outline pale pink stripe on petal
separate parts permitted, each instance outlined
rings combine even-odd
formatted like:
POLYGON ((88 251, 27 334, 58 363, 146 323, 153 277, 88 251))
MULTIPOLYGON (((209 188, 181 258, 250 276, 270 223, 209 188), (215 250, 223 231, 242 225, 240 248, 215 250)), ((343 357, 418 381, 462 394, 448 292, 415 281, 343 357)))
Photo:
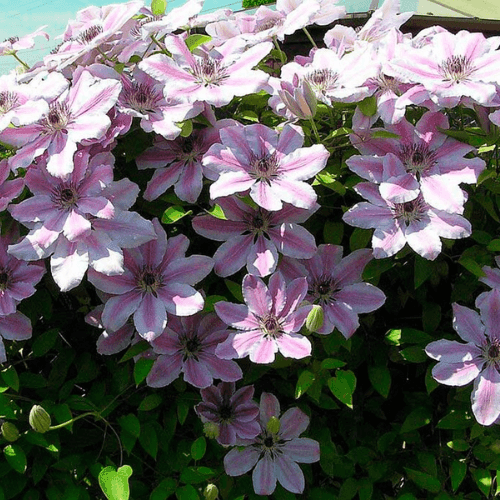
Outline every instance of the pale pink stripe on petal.
POLYGON ((253 485, 255 493, 259 495, 269 495, 273 493, 276 487, 276 475, 274 462, 267 453, 257 464, 252 475, 253 485))
POLYGON ((500 414, 500 375, 495 365, 490 365, 484 369, 474 384, 474 388, 471 396, 473 412, 479 424, 487 426, 493 424, 500 414))
POLYGON ((304 476, 299 466, 293 461, 289 459, 287 455, 277 455, 274 460, 276 475, 279 482, 285 489, 293 493, 301 494, 304 490, 305 484, 304 476))

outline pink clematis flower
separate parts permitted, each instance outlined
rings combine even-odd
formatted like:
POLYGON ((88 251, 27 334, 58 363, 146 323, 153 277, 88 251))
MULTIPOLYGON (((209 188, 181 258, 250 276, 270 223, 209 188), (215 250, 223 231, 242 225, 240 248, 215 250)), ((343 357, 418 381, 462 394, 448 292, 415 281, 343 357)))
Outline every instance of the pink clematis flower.
POLYGON ((121 275, 108 276, 94 270, 89 271, 88 279, 98 289, 113 296, 106 301, 102 317, 102 323, 107 330, 116 331, 125 324, 128 318, 132 315, 134 324, 139 334, 149 342, 160 335, 167 324, 167 313, 179 316, 190 316, 203 309, 204 300, 201 294, 194 289, 193 285, 204 278, 212 270, 213 262, 211 258, 200 255, 194 255, 186 258, 185 254, 190 241, 183 235, 168 239, 157 218, 153 223, 157 239, 144 244, 136 249, 124 250, 124 271, 121 275))
POLYGON ((279 135, 275 130, 256 123, 256 125, 228 127, 220 131, 222 144, 214 144, 204 157, 203 164, 207 169, 207 177, 217 179, 210 187, 210 195, 212 199, 249 191, 251 197, 258 206, 270 211, 282 210, 284 201, 300 208, 310 209, 315 205, 317 197, 312 186, 304 181, 314 176, 325 167, 329 154, 323 145, 316 144, 310 147, 302 148, 304 137, 301 127, 287 124, 279 135))
POLYGON ((254 390, 253 386, 245 386, 235 392, 235 383, 221 382, 216 386, 212 386, 201 390, 202 402, 195 406, 195 410, 204 423, 211 422, 218 427, 219 433, 216 439, 223 446, 235 445, 243 439, 254 439, 260 432, 260 426, 257 419, 259 415, 259 406, 252 401, 254 390))
POLYGON ((307 283, 306 278, 299 278, 293 281, 287 286, 281 274, 277 272, 270 277, 268 288, 260 278, 252 275, 246 275, 243 280, 243 294, 246 305, 234 304, 226 302, 217 302, 215 306, 216 313, 226 323, 242 332, 231 333, 227 340, 219 345, 216 350, 217 356, 226 359, 241 358, 248 355, 251 361, 257 363, 270 363, 274 361, 276 352, 280 351, 284 356, 299 359, 309 356, 311 352, 311 343, 307 338, 297 333, 304 323, 312 306, 299 307, 307 292, 307 283))
POLYGON ((425 350, 430 357, 438 361, 432 371, 433 377, 442 384, 453 386, 463 386, 474 381, 474 387, 471 395, 472 409, 477 421, 482 425, 492 425, 500 415, 500 336, 498 330, 498 326, 500 319, 500 291, 496 289, 483 294, 481 302, 475 301, 481 313, 455 303, 453 305, 453 327, 461 338, 466 344, 443 339, 430 343, 425 350))
POLYGON ((218 219, 210 215, 204 215, 195 217, 192 222, 194 230, 199 234, 207 238, 218 241, 224 241, 214 255, 214 271, 220 276, 230 276, 246 265, 248 273, 263 277, 275 271, 278 260, 278 253, 291 257, 300 258, 310 258, 317 249, 313 235, 298 224, 306 221, 319 207, 318 204, 308 210, 296 208, 287 204, 281 210, 272 212, 259 208, 254 208, 235 197, 217 199, 218 204, 223 210, 226 220, 218 219))
POLYGON ((269 495, 274 492, 277 480, 287 491, 299 494, 304 492, 305 482, 303 474, 297 463, 313 463, 320 460, 320 449, 318 441, 308 438, 299 438, 300 434, 304 432, 309 424, 309 417, 296 407, 288 410, 279 418, 280 412, 279 402, 273 394, 263 392, 261 397, 260 404, 260 434, 243 449, 237 447, 232 449, 224 458, 224 466, 226 474, 230 476, 240 476, 254 468, 252 476, 254 491, 259 495, 269 495), (273 417, 279 419, 279 423, 274 421, 270 422, 273 417))
POLYGON ((168 325, 160 336, 150 340, 153 350, 158 356, 146 380, 148 385, 152 387, 163 387, 169 384, 178 377, 180 373, 184 373, 184 380, 194 386, 200 388, 206 388, 213 384, 213 378, 221 379, 226 382, 233 382, 242 378, 243 374, 236 362, 228 360, 221 359, 215 355, 216 346, 227 339, 229 333, 225 324, 213 313, 203 315, 199 313, 191 316, 181 318, 174 316, 170 317, 168 325))
POLYGON ((373 138, 353 135, 351 139, 356 147, 364 154, 350 157, 347 162, 350 169, 365 179, 383 185, 384 194, 399 196, 405 191, 413 193, 413 198, 393 198, 394 202, 409 201, 415 197, 415 189, 419 187, 425 201, 434 208, 452 213, 463 213, 463 206, 466 200, 466 193, 460 188, 459 183, 475 183, 487 164, 480 158, 464 158, 465 154, 474 151, 474 147, 456 140, 442 133, 439 129, 449 129, 448 118, 440 112, 425 112, 415 127, 404 119, 394 125, 386 125, 388 132, 397 134, 399 138, 373 138), (387 157, 389 153, 397 158, 387 157))
POLYGON ((351 337, 359 326, 358 314, 374 311, 382 306, 386 298, 383 292, 371 284, 362 282, 362 273, 366 265, 373 257, 372 251, 365 249, 356 250, 342 259, 343 247, 329 244, 319 246, 317 252, 311 259, 302 261, 308 282, 308 291, 305 300, 311 303, 321 305, 324 312, 324 323, 316 332, 322 334, 329 334, 336 328, 347 338, 351 337))
POLYGON ((116 103, 121 87, 120 83, 116 80, 95 78, 89 71, 81 71, 76 77, 70 90, 49 103, 41 99, 36 102, 44 111, 42 118, 35 123, 19 127, 5 129, 0 135, 0 140, 6 143, 19 148, 15 156, 9 158, 9 166, 13 169, 26 168, 44 152, 48 152, 47 170, 53 175, 63 177, 71 173, 73 169, 73 156, 77 149, 77 144, 86 139, 98 140, 105 134, 110 124, 110 120, 106 114, 112 106, 116 103))
POLYGON ((0 56, 12 55, 16 54, 19 50, 30 49, 35 45, 34 38, 39 36, 43 36, 47 40, 49 40, 49 36, 43 29, 48 26, 46 25, 39 28, 34 32, 30 34, 26 35, 22 37, 15 36, 7 39, 0 43, 0 56))
POLYGON ((165 91, 168 97, 191 103, 197 101, 206 102, 218 108, 227 104, 236 96, 248 95, 263 89, 268 82, 268 75, 262 71, 251 69, 272 50, 272 43, 264 42, 245 51, 245 44, 233 39, 208 52, 203 52, 201 56, 190 52, 184 40, 179 36, 168 36, 165 41, 166 48, 172 53, 172 59, 162 54, 156 54, 145 59, 139 63, 139 68, 166 85, 165 91))
POLYGON ((356 204, 344 214, 343 220, 350 225, 366 229, 376 228, 372 238, 373 253, 375 258, 390 257, 403 248, 406 243, 417 253, 428 260, 434 260, 441 251, 441 244, 440 237, 455 239, 467 237, 471 234, 471 227, 469 222, 458 214, 453 214, 432 208, 424 201, 421 195, 411 201, 403 203, 392 203, 382 196, 377 185, 370 183, 359 183, 354 188, 356 192, 369 201, 356 204))

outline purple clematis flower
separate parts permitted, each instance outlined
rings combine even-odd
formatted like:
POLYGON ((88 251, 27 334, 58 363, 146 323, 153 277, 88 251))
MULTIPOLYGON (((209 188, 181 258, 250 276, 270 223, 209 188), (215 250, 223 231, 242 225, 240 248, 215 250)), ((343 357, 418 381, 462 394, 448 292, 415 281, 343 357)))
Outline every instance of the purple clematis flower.
POLYGON ((203 401, 194 407, 203 422, 211 422, 217 425, 219 432, 217 440, 223 446, 235 445, 242 439, 254 439, 260 432, 260 426, 257 420, 259 413, 259 406, 252 401, 254 390, 253 386, 245 386, 235 392, 235 383, 222 382, 215 386, 207 387, 201 391, 203 401))
POLYGON ((124 271, 121 275, 108 276, 94 270, 89 271, 88 279, 98 290, 114 295, 106 301, 102 317, 102 323, 107 330, 116 331, 125 324, 129 316, 133 315, 134 324, 139 334, 149 341, 161 335, 167 323, 167 313, 179 316, 190 316, 203 309, 204 300, 201 294, 193 288, 194 284, 203 279, 212 270, 213 262, 211 258, 200 255, 184 256, 190 242, 185 235, 180 235, 169 239, 158 220, 154 218, 153 223, 157 239, 144 244, 137 248, 124 250, 124 271))
POLYGON ((492 425, 500 415, 500 337, 498 327, 500 320, 500 291, 495 289, 489 292, 482 294, 481 299, 476 301, 476 305, 479 309, 480 313, 468 308, 454 303, 453 308, 454 315, 453 322, 454 329, 466 344, 444 339, 430 343, 425 350, 428 355, 439 362, 433 368, 432 375, 440 383, 452 386, 462 386, 474 381, 474 388, 471 395, 472 407, 473 412, 478 422, 483 425, 492 425))
POLYGON ((63 177, 73 172, 73 156, 77 149, 77 144, 86 139, 98 140, 105 134, 111 122, 106 114, 116 102, 122 85, 116 80, 95 78, 90 72, 83 70, 76 76, 68 93, 65 92, 49 103, 42 99, 37 100, 37 105, 43 109, 43 116, 35 123, 20 127, 8 128, 0 133, 0 140, 6 143, 19 148, 16 154, 9 158, 9 166, 13 169, 26 168, 44 152, 48 151, 47 170, 54 176, 63 177))
POLYGON ((174 316, 170 317, 168 325, 160 336, 150 340, 154 353, 159 355, 146 379, 148 385, 152 387, 163 387, 169 384, 178 377, 180 373, 184 373, 184 380, 194 386, 200 388, 206 388, 213 384, 213 378, 221 379, 226 382, 233 382, 242 378, 243 374, 236 362, 219 358, 215 353, 216 346, 227 339, 229 332, 223 322, 214 313, 206 314, 199 313, 191 316, 181 318, 174 316))
POLYGON ((306 278, 299 278, 293 281, 287 286, 281 273, 274 273, 269 280, 269 287, 258 277, 251 275, 246 275, 243 280, 243 294, 246 305, 234 304, 226 302, 218 302, 215 306, 216 312, 225 323, 242 331, 235 333, 231 333, 227 340, 219 345, 216 350, 217 356, 226 359, 241 358, 249 355, 251 361, 257 363, 270 363, 274 361, 276 352, 280 351, 283 356, 299 359, 309 356, 311 352, 311 342, 305 337, 297 333, 304 323, 312 306, 299 307, 307 292, 307 283, 306 278))
POLYGON ((311 209, 315 204, 317 198, 313 188, 304 181, 314 176, 325 167, 329 154, 324 146, 318 144, 302 149, 304 137, 301 127, 289 124, 284 126, 281 135, 272 129, 260 124, 256 125, 228 127, 220 131, 222 144, 214 144, 204 157, 203 164, 208 170, 207 177, 217 179, 210 187, 210 196, 214 199, 250 190, 250 197, 262 208, 272 211, 281 210, 284 201, 300 208, 311 209))
POLYGON ((343 215, 343 220, 350 225, 366 229, 375 228, 372 240, 373 253, 375 258, 391 257, 404 247, 406 243, 417 253, 428 260, 434 260, 441 251, 441 244, 440 237, 455 239, 467 237, 471 234, 471 227, 469 222, 460 215, 434 209, 425 202, 420 194, 414 200, 403 203, 393 203, 384 198, 379 191, 379 186, 372 183, 359 183, 354 188, 356 192, 369 201, 356 204, 343 215))
POLYGON ((317 249, 313 235, 297 223, 303 222, 319 208, 318 204, 309 210, 296 208, 286 204, 282 210, 270 212, 261 208, 253 208, 234 196, 217 200, 224 213, 226 220, 218 219, 210 215, 206 215, 195 217, 192 222, 194 230, 204 237, 218 241, 224 241, 214 255, 215 264, 214 269, 217 275, 225 277, 232 275, 245 265, 249 273, 262 277, 269 275, 275 270, 278 262, 278 253, 295 258, 310 258, 317 249))
POLYGON ((23 314, 19 312, 14 313, 6 316, 0 316, 0 363, 3 363, 7 361, 6 353, 3 339, 9 340, 22 341, 31 338, 32 334, 32 329, 31 320, 23 314))
POLYGON ((226 474, 230 476, 238 476, 244 474, 254 468, 252 476, 254 491, 260 495, 269 495, 274 492, 277 480, 287 491, 298 494, 303 493, 305 486, 304 476, 297 463, 314 463, 320 459, 320 449, 318 441, 308 438, 299 438, 300 434, 305 431, 309 423, 309 417, 296 407, 288 410, 279 418, 280 412, 280 406, 276 397, 268 393, 262 393, 260 404, 260 434, 243 449, 237 447, 232 449, 224 458, 224 466, 226 474), (279 419, 279 425, 270 425, 270 419, 279 419))
MULTIPOLYGON (((368 249, 357 250, 342 259, 343 249, 340 245, 319 245, 317 252, 311 259, 301 261, 308 283, 308 293, 305 298, 308 302, 321 305, 324 312, 324 318, 323 325, 316 332, 322 334, 329 334, 336 328, 347 338, 351 337, 359 326, 358 314, 374 311, 382 306, 386 298, 383 292, 371 284, 362 282, 362 274, 365 267, 373 257, 372 251, 368 249)), ((296 265, 294 269, 300 269, 296 265)))

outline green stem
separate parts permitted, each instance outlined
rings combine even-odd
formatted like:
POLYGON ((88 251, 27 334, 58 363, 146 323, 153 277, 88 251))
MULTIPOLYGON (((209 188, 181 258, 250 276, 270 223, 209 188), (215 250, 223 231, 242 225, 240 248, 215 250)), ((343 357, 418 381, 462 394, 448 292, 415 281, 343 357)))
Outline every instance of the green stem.
POLYGON ((13 53, 12 56, 20 63, 21 63, 26 70, 29 70, 30 68, 27 64, 18 57, 16 53, 13 53))
POLYGON ((307 29, 307 28, 304 27, 303 30, 306 35, 313 46, 313 47, 318 48, 318 47, 314 40, 307 29))
POLYGON ((60 424, 54 426, 50 426, 48 430, 56 430, 65 427, 82 418, 89 416, 94 416, 100 418, 102 418, 98 412, 88 412, 83 414, 82 414, 70 420, 60 424))
POLYGON ((273 38, 273 42, 277 50, 279 51, 281 63, 284 64, 286 63, 283 52, 280 47, 275 36, 273 38))
POLYGON ((312 119, 309 120, 310 122, 315 135, 316 139, 318 143, 321 143, 321 138, 320 138, 318 130, 316 124, 315 125, 314 119, 310 118, 312 119))
POLYGON ((170 55, 166 50, 160 43, 160 42, 156 40, 155 36, 152 34, 150 35, 153 42, 158 46, 162 53, 163 53, 169 56, 170 55))

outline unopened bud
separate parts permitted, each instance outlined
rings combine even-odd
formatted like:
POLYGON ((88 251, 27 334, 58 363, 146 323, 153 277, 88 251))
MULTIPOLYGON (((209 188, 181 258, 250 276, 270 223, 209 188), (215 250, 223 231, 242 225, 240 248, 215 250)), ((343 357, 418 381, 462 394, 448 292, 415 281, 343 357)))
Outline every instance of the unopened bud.
POLYGON ((51 425, 51 420, 50 416, 47 412, 42 406, 38 405, 34 405, 31 410, 29 416, 29 423, 34 430, 39 433, 44 433, 48 431, 51 425))
POLYGON ((324 314, 322 306, 317 304, 312 306, 312 308, 307 317, 305 323, 306 329, 310 332, 316 332, 322 327, 324 319, 324 314))
POLYGON ((266 427, 267 431, 273 434, 277 434, 279 432, 281 424, 278 418, 274 416, 272 416, 269 420, 266 427))
POLYGON ((212 422, 205 422, 204 425, 204 433, 208 439, 214 439, 218 438, 219 434, 219 426, 216 424, 212 422))
POLYGON ((2 436, 9 442, 15 442, 19 437, 19 431, 16 426, 12 423, 7 421, 2 424, 1 429, 2 436))
POLYGON ((208 500, 216 500, 218 497, 219 491, 216 485, 211 483, 205 487, 203 494, 205 499, 208 500))

